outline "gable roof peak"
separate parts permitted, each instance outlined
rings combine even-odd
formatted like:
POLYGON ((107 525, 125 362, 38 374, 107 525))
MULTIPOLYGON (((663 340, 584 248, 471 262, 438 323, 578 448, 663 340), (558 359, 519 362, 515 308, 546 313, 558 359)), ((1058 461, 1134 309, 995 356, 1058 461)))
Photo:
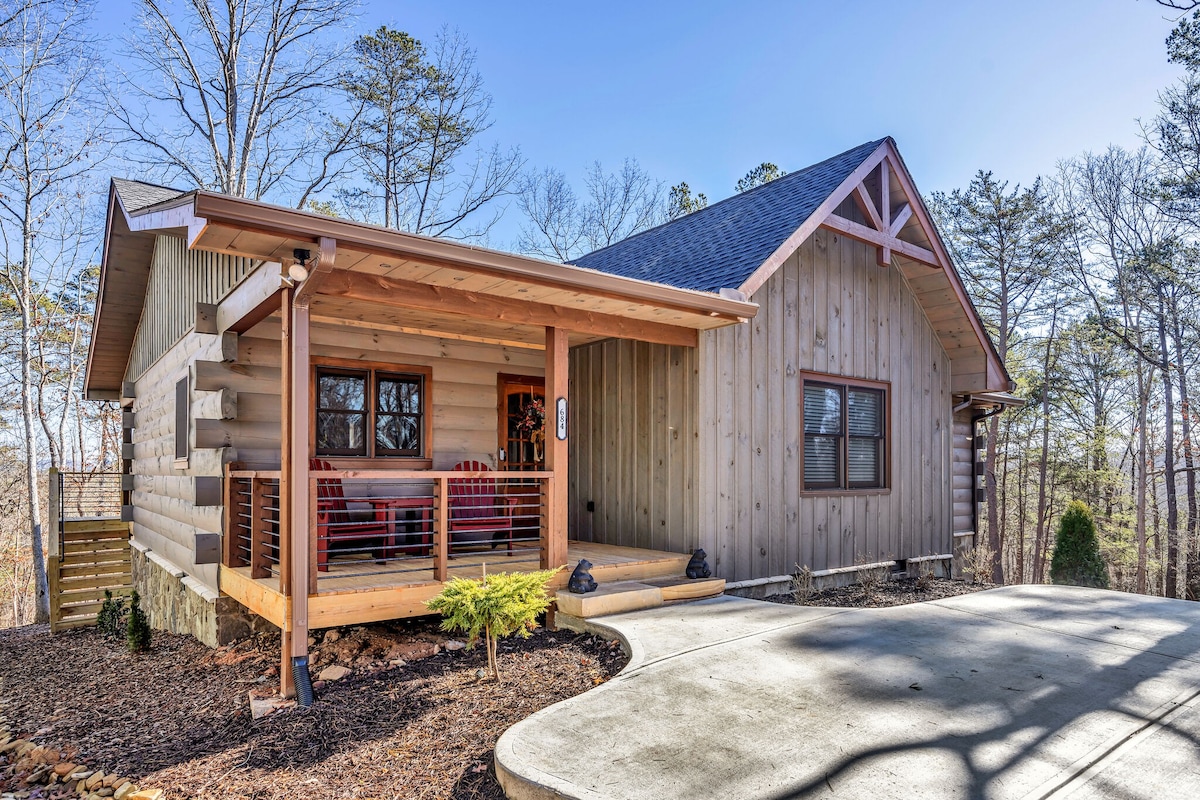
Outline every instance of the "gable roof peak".
POLYGON ((711 291, 738 287, 765 262, 840 185, 890 138, 885 137, 858 145, 839 154, 613 244, 576 259, 572 264, 633 278, 662 282, 688 289, 711 291))

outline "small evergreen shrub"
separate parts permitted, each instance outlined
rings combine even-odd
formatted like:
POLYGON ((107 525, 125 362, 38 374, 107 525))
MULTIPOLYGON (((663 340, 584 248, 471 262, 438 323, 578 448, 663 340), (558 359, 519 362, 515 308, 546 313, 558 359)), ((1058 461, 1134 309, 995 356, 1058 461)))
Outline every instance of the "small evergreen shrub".
POLYGON ((487 649, 488 667, 492 677, 498 681, 500 677, 496 659, 497 639, 516 634, 528 638, 538 616, 551 604, 545 586, 559 570, 541 571, 497 574, 476 579, 454 578, 445 585, 441 593, 425 603, 430 609, 443 615, 441 626, 444 631, 461 631, 466 634, 468 647, 472 647, 482 638, 487 649))
POLYGON ((103 594, 105 598, 97 617, 97 628, 107 638, 118 641, 126 636, 128 610, 125 606, 125 597, 113 597, 112 592, 106 589, 103 594))
POLYGON ((1060 521, 1050 568, 1051 583, 1099 588, 1108 588, 1109 582, 1108 571, 1101 554, 1093 517, 1086 503, 1076 500, 1071 502, 1060 521))
POLYGON ((131 653, 136 653, 149 651, 151 643, 151 630, 145 613, 140 607, 140 596, 135 589, 131 595, 126 632, 126 639, 128 648, 131 653))

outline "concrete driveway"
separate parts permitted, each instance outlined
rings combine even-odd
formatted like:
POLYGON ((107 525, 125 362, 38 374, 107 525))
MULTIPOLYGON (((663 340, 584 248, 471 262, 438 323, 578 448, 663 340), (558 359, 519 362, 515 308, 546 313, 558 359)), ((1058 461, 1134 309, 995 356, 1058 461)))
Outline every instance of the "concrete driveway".
POLYGON ((597 622, 628 642, 632 662, 619 676, 596 689, 534 714, 503 734, 495 751, 501 782, 511 798, 801 798, 1160 798, 1194 796, 1200 789, 1200 604, 1075 587, 1007 587, 926 604, 867 610, 799 608, 728 597, 603 618, 597 622))

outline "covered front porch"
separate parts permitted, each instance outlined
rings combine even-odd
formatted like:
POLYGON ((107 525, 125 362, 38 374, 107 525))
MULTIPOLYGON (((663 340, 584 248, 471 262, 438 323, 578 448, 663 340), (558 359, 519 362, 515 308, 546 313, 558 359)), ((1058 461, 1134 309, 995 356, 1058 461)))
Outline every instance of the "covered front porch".
POLYGON ((199 397, 194 445, 232 449, 223 482, 224 521, 219 570, 220 591, 282 629, 284 680, 292 660, 306 655, 308 629, 424 615, 427 601, 450 579, 494 572, 568 567, 553 582, 565 587, 571 566, 586 557, 597 581, 648 580, 682 574, 690 553, 571 540, 569 526, 570 353, 573 348, 615 338, 693 351, 701 331, 740 321, 754 314, 755 306, 733 297, 681 290, 202 193, 193 198, 200 227, 189 227, 190 246, 261 258, 264 262, 205 315, 207 331, 220 337, 220 359, 194 363, 191 389, 199 397), (534 432, 519 422, 534 401, 541 402, 545 421, 534 432))

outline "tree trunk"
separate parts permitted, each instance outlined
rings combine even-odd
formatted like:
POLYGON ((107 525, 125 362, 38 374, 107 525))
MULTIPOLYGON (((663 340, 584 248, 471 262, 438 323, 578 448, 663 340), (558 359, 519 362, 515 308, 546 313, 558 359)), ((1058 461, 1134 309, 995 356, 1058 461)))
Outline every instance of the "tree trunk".
POLYGON ((1178 599, 1179 528, 1174 445, 1174 433, 1175 429, 1174 408, 1173 377, 1171 373, 1166 330, 1167 324, 1164 288, 1160 285, 1158 289, 1157 326, 1163 385, 1165 422, 1163 460, 1166 503, 1166 541, 1165 596, 1178 599))
POLYGON ((1137 567, 1135 579, 1136 591, 1141 594, 1147 594, 1147 564, 1148 560, 1146 518, 1148 445, 1147 444, 1147 410, 1149 399, 1144 364, 1139 360, 1137 364, 1136 372, 1138 396, 1138 416, 1137 455, 1134 464, 1136 483, 1135 525, 1137 544, 1137 567))
POLYGON ((1037 526, 1033 564, 1035 576, 1033 582, 1040 583, 1044 554, 1048 546, 1047 472, 1050 435, 1050 383, 1051 361, 1056 330, 1058 303, 1055 301, 1049 333, 1047 337, 1043 365, 1042 418, 1042 437, 1039 461, 1039 476, 1037 526))
POLYGON ((987 508, 988 536, 989 546, 993 553, 993 562, 991 580, 996 585, 1004 585, 1003 554, 1003 542, 1000 533, 1000 525, 998 501, 996 464, 999 429, 999 416, 993 416, 988 421, 988 428, 986 444, 985 484, 987 508))
POLYGON ((1170 309, 1173 341, 1180 397, 1180 413, 1183 455, 1186 473, 1187 519, 1185 538, 1187 552, 1184 581, 1186 598, 1194 601, 1200 599, 1200 542, 1197 537, 1198 527, 1197 486, 1192 438, 1192 424, 1184 345, 1183 327, 1179 315, 1177 298, 1171 297, 1170 309))
POLYGON ((32 285, 30 271, 33 257, 32 204, 27 194, 23 227, 23 263, 20 270, 21 290, 17 299, 20 309, 20 353, 22 433, 24 441, 26 500, 29 513, 30 548, 35 588, 35 623, 48 623, 50 618, 49 589, 44 556, 40 511, 39 456, 33 374, 32 285))

